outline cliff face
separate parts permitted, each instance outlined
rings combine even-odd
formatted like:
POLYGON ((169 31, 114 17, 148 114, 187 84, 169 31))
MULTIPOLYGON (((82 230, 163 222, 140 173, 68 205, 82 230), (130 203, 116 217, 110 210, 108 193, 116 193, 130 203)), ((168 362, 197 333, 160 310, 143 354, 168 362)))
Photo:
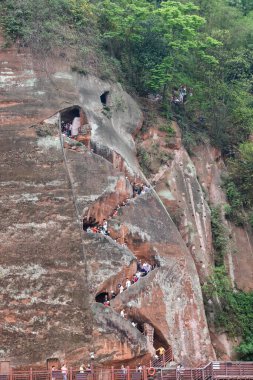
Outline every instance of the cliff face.
MULTIPOLYGON (((252 233, 245 228, 239 227, 224 219, 224 223, 227 227, 229 240, 229 246, 227 251, 226 264, 231 279, 232 285, 242 290, 249 291, 253 290, 253 240, 252 233)), ((202 186, 205 190, 209 201, 211 205, 221 205, 226 203, 226 198, 221 185, 222 184, 221 177, 226 170, 220 152, 216 149, 207 145, 205 146, 200 146, 195 148, 193 160, 196 169, 202 186)))
MULTIPOLYGON (((139 327, 146 323, 154 328, 154 348, 159 344, 172 348, 175 359, 187 365, 197 365, 215 358, 206 321, 200 285, 211 272, 212 258, 209 209, 207 205, 192 162, 181 146, 176 146, 174 159, 169 169, 164 171, 157 182, 157 191, 169 211, 178 210, 183 215, 178 230, 166 210, 153 191, 134 199, 131 181, 143 178, 138 164, 133 136, 142 125, 143 116, 136 102, 118 85, 104 82, 95 77, 79 75, 70 71, 67 63, 57 58, 40 60, 33 57, 26 51, 18 51, 14 48, 1 51, 1 95, 0 100, 1 132, 1 251, 0 258, 1 306, 0 310, 2 322, 0 358, 11 359, 13 366, 44 365, 46 359, 54 357, 76 364, 89 358, 89 352, 94 351, 97 362, 108 364, 148 357, 154 354, 154 349, 145 336, 130 321, 135 321, 139 327), (64 145, 58 128, 63 108, 80 106, 91 129, 91 150, 77 147, 70 149, 64 145), (95 297, 102 293, 108 293, 136 272, 138 258, 158 266, 154 270, 115 298, 109 308, 95 302, 95 297), (83 232, 83 221, 108 219, 118 205, 125 203, 127 199, 131 199, 109 222, 111 237, 83 232), (104 108, 99 97, 107 93, 109 103, 104 108), (128 319, 122 318, 119 313, 124 307, 128 319), (41 133, 44 127, 48 133, 41 133)), ((202 167, 196 164, 199 174, 202 167)))
MULTIPOLYGON (((143 134, 140 146, 148 150, 155 143, 171 157, 166 164, 157 168, 157 173, 151 175, 151 179, 155 184, 156 191, 173 218, 194 260, 202 284, 212 272, 214 260, 212 243, 210 206, 222 205, 226 203, 226 197, 222 188, 222 177, 226 172, 226 168, 220 152, 208 144, 201 144, 193 149, 193 156, 189 156, 182 144, 180 131, 176 123, 171 123, 176 135, 166 142, 166 137, 160 126, 166 124, 164 120, 158 120, 155 126, 150 128, 148 132, 143 134)), ((225 257, 225 264, 233 287, 246 291, 252 290, 253 269, 253 254, 252 233, 245 228, 237 227, 223 216, 223 222, 226 227, 228 243, 227 251, 225 257)), ((238 345, 238 339, 229 339, 225 333, 219 334, 213 326, 209 326, 212 341, 219 358, 226 360, 236 359, 234 347, 238 345)))

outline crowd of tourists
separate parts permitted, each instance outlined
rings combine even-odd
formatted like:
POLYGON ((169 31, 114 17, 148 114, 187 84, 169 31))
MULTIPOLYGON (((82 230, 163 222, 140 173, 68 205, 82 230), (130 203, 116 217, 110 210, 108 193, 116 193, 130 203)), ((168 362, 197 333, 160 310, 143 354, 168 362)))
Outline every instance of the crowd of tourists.
POLYGON ((109 235, 108 227, 108 223, 106 219, 103 219, 103 220, 102 224, 96 224, 93 226, 91 226, 87 227, 86 232, 89 233, 100 233, 104 235, 109 235))
POLYGON ((62 133, 68 137, 76 137, 80 132, 81 125, 80 118, 81 117, 74 117, 74 118, 71 124, 71 122, 66 122, 62 121, 61 124, 61 129, 62 133))
MULTIPOLYGON (((111 290, 109 294, 105 294, 103 302, 104 306, 110 306, 110 301, 115 298, 117 294, 121 294, 122 292, 126 290, 132 285, 139 281, 142 277, 146 276, 151 270, 155 269, 156 265, 151 265, 147 262, 142 263, 141 260, 138 260, 137 267, 137 272, 133 275, 131 279, 127 277, 124 282, 125 283, 119 283, 116 290, 117 291, 111 290)), ((121 311, 121 316, 125 318, 125 315, 124 311, 121 311)))
MULTIPOLYGON (((51 371, 51 380, 68 380, 69 376, 69 368, 65 362, 59 370, 58 367, 52 366, 51 371)), ((93 365, 89 364, 85 365, 86 364, 80 364, 79 370, 75 371, 75 376, 76 380, 89 379, 89 374, 93 375, 92 374, 94 370, 93 365)), ((126 380, 128 371, 128 368, 122 364, 119 370, 115 370, 119 373, 122 380, 126 380)), ((161 359, 165 352, 165 348, 162 346, 157 349, 155 354, 154 359, 161 359)), ((135 372, 140 374, 143 372, 144 368, 142 364, 139 362, 135 368, 135 372)), ((183 364, 178 364, 176 369, 179 374, 182 374, 184 370, 183 364)), ((93 351, 90 355, 94 362, 95 357, 94 352, 93 351)))
MULTIPOLYGON (((67 380, 68 378, 68 374, 69 370, 66 363, 64 363, 59 371, 55 366, 52 366, 51 371, 52 380, 58 380, 59 378, 59 374, 61 374, 61 376, 62 380, 67 380)), ((79 369, 79 373, 82 374, 87 373, 91 373, 91 371, 92 369, 90 364, 86 364, 88 365, 86 366, 83 364, 82 363, 79 369)), ((78 375, 77 373, 76 379, 78 380, 78 375)))
MULTIPOLYGON (((102 220, 104 221, 100 224, 95 222, 94 224, 87 227, 86 230, 87 233, 100 233, 100 234, 109 236, 110 234, 109 230, 108 229, 108 221, 105 219, 102 220)), ((141 195, 149 192, 150 188, 146 185, 142 183, 138 183, 134 182, 133 184, 132 182, 133 192, 133 198, 138 197, 136 196, 141 195)), ((121 208, 128 205, 130 201, 130 197, 120 204, 118 204, 116 208, 113 211, 111 215, 108 219, 110 220, 112 218, 117 216, 120 209, 121 208)), ((121 244, 124 245, 126 244, 121 244)))

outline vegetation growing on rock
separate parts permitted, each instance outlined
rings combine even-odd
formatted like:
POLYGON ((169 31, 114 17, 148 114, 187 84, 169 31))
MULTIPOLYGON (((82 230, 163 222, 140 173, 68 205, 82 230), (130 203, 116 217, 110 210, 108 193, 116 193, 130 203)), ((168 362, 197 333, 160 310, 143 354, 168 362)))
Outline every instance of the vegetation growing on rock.
POLYGON ((241 337, 242 339, 237 351, 243 360, 253 360, 253 293, 248 293, 232 289, 231 285, 226 272, 224 266, 220 266, 215 269, 214 273, 205 286, 203 286, 204 298, 208 308, 208 302, 211 300, 213 307, 213 320, 216 327, 221 332, 227 332, 230 337, 241 337))

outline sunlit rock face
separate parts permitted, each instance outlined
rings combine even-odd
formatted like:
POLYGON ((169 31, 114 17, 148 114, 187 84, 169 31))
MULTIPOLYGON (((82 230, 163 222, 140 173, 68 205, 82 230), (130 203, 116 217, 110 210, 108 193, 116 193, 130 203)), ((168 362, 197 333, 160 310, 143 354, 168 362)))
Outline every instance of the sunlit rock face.
MULTIPOLYGON (((195 197, 186 181, 190 201, 195 203, 193 217, 200 233, 206 248, 201 262, 199 250, 196 255, 189 251, 170 217, 153 192, 133 200, 131 181, 142 176, 138 164, 133 136, 142 125, 142 114, 137 104, 119 85, 104 82, 97 78, 72 73, 67 63, 55 58, 36 59, 27 52, 14 49, 1 50, 1 93, 0 97, 1 125, 0 129, 1 137, 0 174, 1 180, 1 251, 0 255, 1 317, 1 359, 10 359, 13 366, 45 366, 47 358, 58 358, 74 365, 88 360, 90 351, 95 351, 95 361, 105 365, 149 357, 153 352, 145 337, 129 321, 134 318, 140 323, 147 322, 155 328, 155 336, 172 348, 176 360, 192 366, 215 358, 210 340, 205 317, 198 273, 206 277, 211 259, 206 253, 208 248, 208 228, 205 224, 204 215, 208 216, 208 210, 201 196, 195 197), (74 105, 81 106, 91 128, 91 150, 71 150, 63 147, 58 126, 60 110, 74 105), (158 263, 157 268, 114 300, 110 309, 94 301, 99 293, 108 292, 136 272, 136 264, 138 257, 158 263), (109 222, 111 237, 84 233, 83 219, 95 218, 99 222, 110 217, 116 207, 128 198, 132 200, 109 222), (52 132, 43 137, 38 132, 38 124, 54 115, 47 123, 52 126, 52 132), (124 306, 130 320, 123 319, 118 313, 124 306), (102 105, 100 96, 108 92, 106 107, 102 105)), ((198 188, 192 170, 188 169, 191 186, 198 188)), ((177 160, 187 166, 188 159, 180 156, 177 160)), ((178 186, 178 192, 184 191, 178 186)))

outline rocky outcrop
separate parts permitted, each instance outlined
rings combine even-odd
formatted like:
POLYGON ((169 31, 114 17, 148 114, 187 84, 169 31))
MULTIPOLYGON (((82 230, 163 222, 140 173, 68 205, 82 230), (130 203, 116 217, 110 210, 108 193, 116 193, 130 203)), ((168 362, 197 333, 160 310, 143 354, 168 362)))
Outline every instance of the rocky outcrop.
MULTIPOLYGON (((129 266, 132 260, 136 258, 142 258, 159 264, 156 277, 152 281, 153 272, 134 286, 123 293, 126 294, 130 293, 132 288, 137 289, 137 296, 128 317, 131 317, 135 302, 139 311, 137 320, 150 323, 157 330, 157 334, 169 345, 173 347, 173 352, 176 360, 182 360, 189 365, 195 365, 200 361, 205 362, 214 356, 208 334, 204 311, 199 306, 203 302, 199 282, 194 263, 187 249, 171 219, 154 195, 150 193, 147 195, 132 199, 116 216, 108 222, 112 237, 120 243, 125 243, 123 247, 111 239, 101 235, 85 234, 84 239, 87 254, 86 262, 90 270, 89 281, 93 286, 93 298, 100 291, 108 292, 116 289, 116 284, 125 282, 126 277, 132 274, 130 270, 122 272, 124 262, 129 266), (144 286, 144 299, 141 291, 138 291, 139 286, 144 286), (97 292, 94 287, 97 278, 97 292), (191 357, 186 353, 191 350, 191 357), (183 330, 188 326, 187 333, 183 330), (194 327, 201 325, 201 329, 194 327), (130 247, 130 252, 125 246, 130 247), (126 276, 122 277, 123 272, 126 276)), ((83 191, 85 187, 85 193, 94 194, 94 185, 102 190, 101 198, 105 197, 100 182, 92 175, 94 167, 98 170, 98 161, 103 162, 103 181, 111 182, 112 174, 116 175, 114 166, 93 154, 87 153, 88 156, 68 151, 70 155, 67 162, 75 188, 76 201, 79 206, 83 200, 83 207, 79 207, 80 213, 85 207, 85 201, 91 209, 88 195, 84 200, 83 191)), ((128 300, 115 308, 119 311, 125 307, 129 309, 128 300)), ((115 187, 111 186, 107 196, 114 198, 115 187)), ((121 192, 129 197, 125 192, 125 185, 117 189, 119 196, 121 192)), ((111 363, 117 359, 107 354, 107 360, 111 363)), ((102 341, 95 350, 99 352, 102 341)), ((116 306, 121 297, 117 296, 116 306)), ((124 360, 130 359, 128 353, 124 360)), ((95 199, 95 206, 99 200, 95 199)), ((128 184, 128 178, 124 180, 128 184)), ((102 351, 104 356, 105 347, 102 351)))
MULTIPOLYGON (((74 364, 88 359, 90 349, 96 353, 96 361, 103 363, 116 363, 151 354, 148 342, 135 327, 118 315, 118 311, 124 306, 129 310, 129 315, 153 326, 158 339, 171 346, 176 359, 190 365, 206 362, 215 357, 209 337, 196 265, 201 276, 206 276, 210 259, 206 253, 209 248, 207 224, 204 217, 209 215, 191 167, 184 168, 188 179, 177 191, 188 193, 185 202, 192 203, 192 222, 203 235, 189 239, 189 244, 197 247, 191 255, 170 217, 153 192, 130 202, 119 215, 118 222, 112 219, 110 223, 112 229, 121 239, 123 230, 129 247, 122 246, 109 237, 84 233, 82 229, 83 219, 95 218, 98 222, 110 215, 116 205, 132 195, 130 180, 142 176, 138 165, 133 135, 141 126, 142 114, 134 100, 117 84, 106 83, 97 78, 73 73, 61 58, 52 60, 46 56, 42 62, 30 55, 28 51, 18 51, 14 48, 1 51, 1 88, 0 109, 3 122, 0 129, 1 137, 1 204, 1 317, 3 321, 1 336, 3 349, 0 353, 2 359, 11 359, 13 366, 44 365, 47 358, 56 357, 74 364), (64 148, 58 127, 60 111, 74 105, 81 107, 91 128, 91 151, 84 149, 80 151, 64 148), (137 256, 155 260, 160 266, 116 300, 112 310, 93 303, 97 294, 111 289, 135 272, 137 256), (38 124, 55 115, 47 125, 52 125, 52 132, 42 136, 38 132, 38 124), (106 107, 102 105, 100 97, 105 91, 108 96, 106 107)), ((187 158, 180 156, 177 162, 187 166, 187 158)))
MULTIPOLYGON (((228 232, 229 244, 227 252, 226 263, 231 280, 232 285, 242 290, 249 291, 253 290, 253 238, 252 233, 245 228, 239 227, 224 219, 224 224, 226 225, 228 232)), ((202 186, 205 190, 211 205, 222 205, 226 204, 226 197, 221 186, 222 182, 222 174, 226 173, 226 169, 220 152, 216 149, 207 144, 205 145, 201 145, 195 148, 194 151, 193 161, 202 186)))
POLYGON ((112 224, 112 228, 117 229, 124 235, 125 243, 130 246, 136 256, 149 261, 156 261, 159 266, 156 271, 151 273, 143 280, 134 285, 121 296, 122 304, 127 306, 131 313, 138 313, 138 320, 143 319, 157 329, 157 333, 173 347, 173 351, 176 361, 182 360, 187 364, 193 365, 200 361, 207 361, 213 354, 209 339, 204 312, 197 306, 202 303, 202 297, 199 282, 194 263, 177 230, 159 202, 152 194, 141 196, 125 207, 120 217, 112 224), (191 358, 185 353, 191 351, 191 358), (196 326, 202 326, 200 331, 196 326), (141 220, 138 215, 142 215, 141 220), (206 355, 205 360, 202 355, 206 355))
POLYGON ((195 167, 191 159, 182 144, 180 130, 176 123, 172 123, 172 127, 175 132, 175 136, 169 139, 165 145, 164 141, 166 140, 163 132, 156 128, 151 129, 151 133, 144 135, 144 142, 142 146, 153 144, 155 142, 163 147, 172 158, 165 165, 161 166, 157 173, 152 178, 157 193, 170 213, 178 228, 195 262, 201 282, 203 283, 207 277, 211 274, 213 262, 210 216, 210 210, 205 198, 205 194, 199 182, 195 167))

